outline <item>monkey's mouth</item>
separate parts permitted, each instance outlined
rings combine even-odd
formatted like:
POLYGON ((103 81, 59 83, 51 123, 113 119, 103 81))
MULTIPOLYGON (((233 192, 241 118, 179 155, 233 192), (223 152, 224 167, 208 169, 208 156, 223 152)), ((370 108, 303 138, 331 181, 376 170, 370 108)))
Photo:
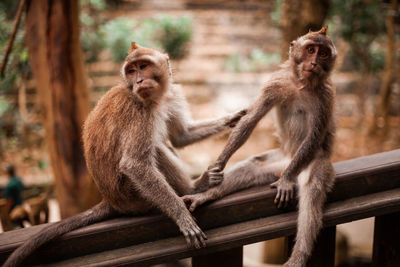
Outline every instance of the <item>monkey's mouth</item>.
POLYGON ((153 88, 152 86, 142 86, 137 89, 137 94, 141 96, 143 98, 148 98, 151 94, 151 92, 153 88))
POLYGON ((315 74, 316 73, 315 70, 311 69, 303 69, 303 72, 306 73, 311 74, 315 74))

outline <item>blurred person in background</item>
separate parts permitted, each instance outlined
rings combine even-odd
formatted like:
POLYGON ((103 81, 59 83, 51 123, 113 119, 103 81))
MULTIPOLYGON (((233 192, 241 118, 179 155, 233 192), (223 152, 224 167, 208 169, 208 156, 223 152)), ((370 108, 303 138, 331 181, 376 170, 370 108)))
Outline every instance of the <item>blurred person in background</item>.
POLYGON ((9 177, 9 181, 4 190, 3 194, 4 196, 7 200, 7 209, 8 213, 12 213, 11 212, 16 206, 21 205, 23 201, 22 196, 22 191, 24 188, 24 186, 20 178, 16 174, 16 170, 14 165, 11 165, 7 167, 7 172, 9 177))

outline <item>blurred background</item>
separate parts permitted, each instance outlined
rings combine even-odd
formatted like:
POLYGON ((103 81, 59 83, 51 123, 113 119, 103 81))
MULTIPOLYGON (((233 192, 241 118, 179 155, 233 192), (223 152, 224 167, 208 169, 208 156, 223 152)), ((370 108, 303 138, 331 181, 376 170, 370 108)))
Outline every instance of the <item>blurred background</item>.
MULTIPOLYGON (((12 163, 16 168, 15 176, 20 178, 24 185, 22 196, 31 211, 22 208, 10 214, 10 205, 5 198, 0 203, 3 231, 45 222, 49 202, 51 222, 69 216, 93 205, 99 198, 89 179, 85 168, 80 141, 80 128, 90 109, 108 89, 120 82, 120 67, 132 41, 167 52, 171 56, 174 80, 183 86, 194 119, 214 118, 246 107, 255 100, 268 77, 287 58, 289 42, 311 30, 318 30, 325 25, 338 50, 338 59, 332 79, 337 91, 336 103, 337 131, 333 162, 400 148, 400 104, 399 43, 400 21, 398 0, 308 0, 300 1, 278 0, 265 1, 259 0, 95 0, 65 1, 61 6, 56 3, 45 4, 49 11, 48 16, 29 1, 22 8, 21 20, 18 27, 13 27, 18 18, 19 1, 1 0, 0 5, 0 61, 7 63, 0 79, 0 185, 3 198, 8 196, 4 191, 12 175, 6 170, 12 163), (10 50, 10 38, 15 32, 15 39, 10 50), (44 59, 54 56, 55 61, 44 59), (3 221, 11 219, 9 225, 3 221)), ((343 249, 343 259, 337 259, 337 266, 368 266, 371 257, 373 218, 338 227, 338 241, 343 249)), ((179 150, 194 177, 199 174, 221 153, 228 137, 227 133, 179 150)), ((230 164, 277 146, 272 116, 268 114, 259 124, 248 141, 232 158, 230 164)), ((265 246, 258 244, 245 247, 245 266, 261 266, 266 257, 265 246)))

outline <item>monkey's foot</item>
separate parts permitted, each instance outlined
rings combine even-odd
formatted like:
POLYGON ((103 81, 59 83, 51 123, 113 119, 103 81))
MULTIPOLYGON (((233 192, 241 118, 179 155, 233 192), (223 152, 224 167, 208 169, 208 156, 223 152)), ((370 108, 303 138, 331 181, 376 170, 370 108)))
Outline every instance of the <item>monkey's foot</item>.
POLYGON ((194 247, 198 249, 206 246, 205 240, 207 240, 207 237, 199 227, 194 220, 191 215, 187 216, 183 216, 182 219, 178 220, 177 223, 179 227, 185 238, 188 247, 194 247))
POLYGON ((205 193, 197 193, 199 194, 187 195, 183 196, 182 198, 185 203, 188 207, 189 211, 193 212, 196 208, 209 200, 211 200, 207 198, 205 193))

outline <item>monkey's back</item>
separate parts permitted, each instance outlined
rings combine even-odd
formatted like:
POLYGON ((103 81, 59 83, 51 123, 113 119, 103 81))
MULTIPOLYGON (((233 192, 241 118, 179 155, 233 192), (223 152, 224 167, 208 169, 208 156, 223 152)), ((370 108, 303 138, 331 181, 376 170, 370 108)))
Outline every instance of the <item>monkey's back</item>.
POLYGON ((151 139, 151 129, 145 129, 152 124, 145 121, 150 119, 142 114, 148 113, 139 111, 144 108, 128 88, 116 86, 109 90, 98 102, 96 106, 89 115, 83 127, 83 138, 84 150, 87 166, 90 174, 103 197, 116 209, 124 213, 123 203, 130 203, 134 205, 143 205, 143 201, 138 196, 136 191, 133 185, 128 178, 119 171, 119 163, 122 157, 124 146, 131 146, 134 150, 136 146, 141 146, 146 145, 146 140, 151 139))

